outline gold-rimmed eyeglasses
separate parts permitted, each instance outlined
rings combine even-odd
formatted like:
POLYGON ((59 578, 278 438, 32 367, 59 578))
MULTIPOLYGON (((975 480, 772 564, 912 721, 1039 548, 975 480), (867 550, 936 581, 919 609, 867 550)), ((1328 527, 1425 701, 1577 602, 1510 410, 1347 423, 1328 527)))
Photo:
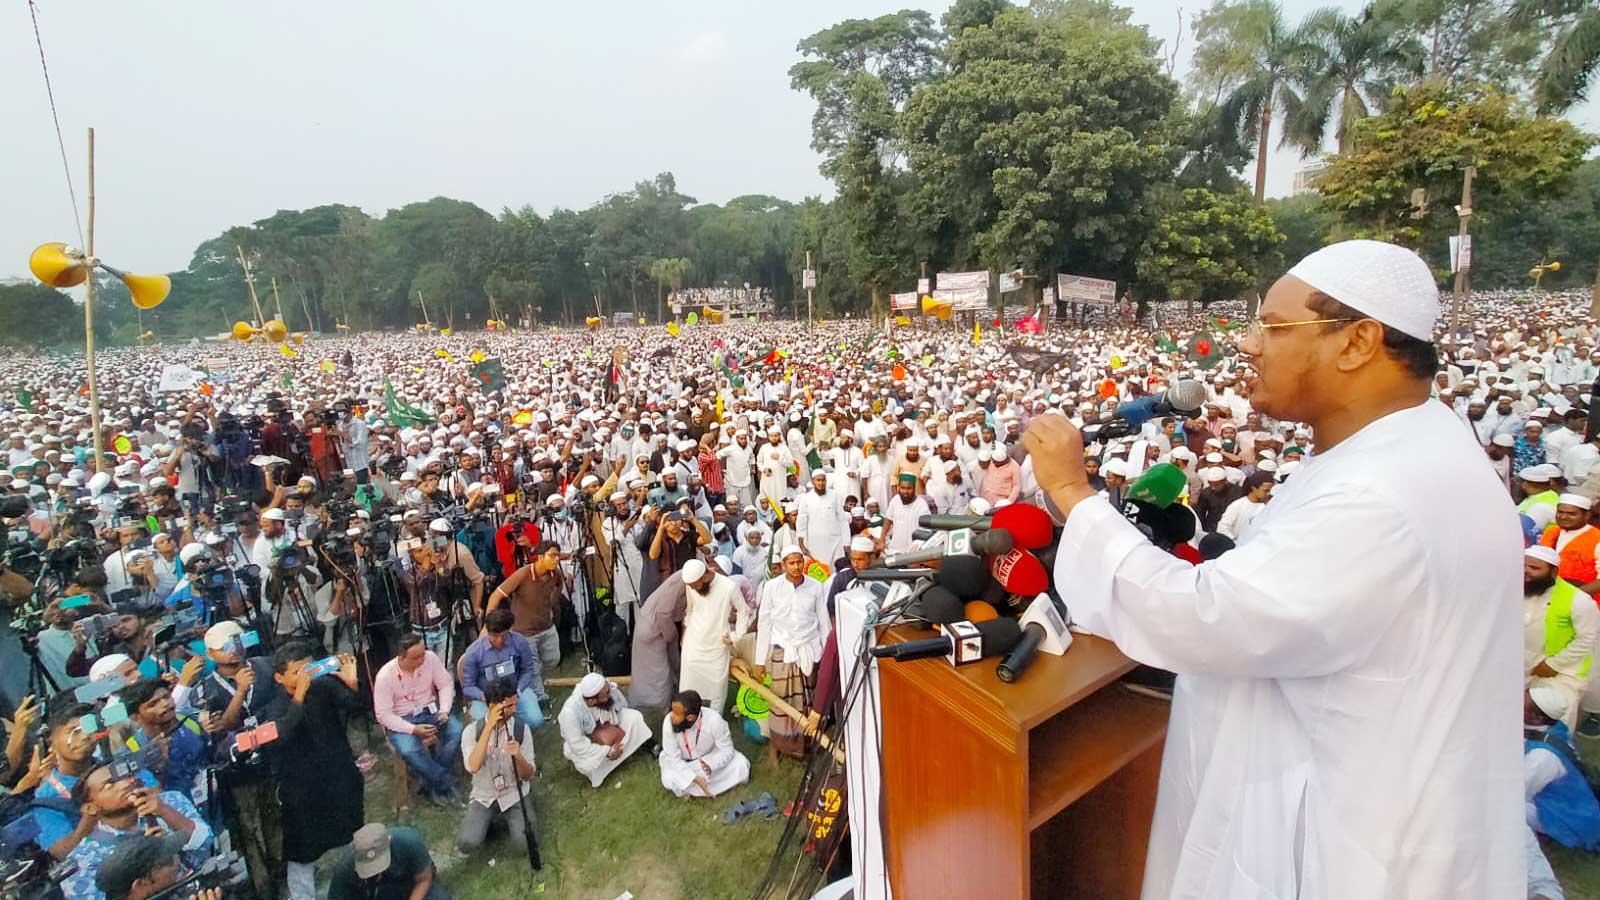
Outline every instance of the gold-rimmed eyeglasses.
POLYGON ((1246 338, 1260 338, 1266 330, 1309 325, 1345 323, 1361 321, 1363 317, 1346 317, 1342 318, 1332 318, 1275 323, 1266 323, 1258 321, 1251 324, 1246 333, 1246 338))

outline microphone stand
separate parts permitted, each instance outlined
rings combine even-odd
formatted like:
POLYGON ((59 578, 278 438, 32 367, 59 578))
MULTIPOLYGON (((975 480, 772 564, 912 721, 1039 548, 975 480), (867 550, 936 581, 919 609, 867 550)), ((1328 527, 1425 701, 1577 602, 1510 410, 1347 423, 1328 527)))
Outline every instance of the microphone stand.
MULTIPOLYGON (((542 871, 542 860, 535 832, 526 807, 527 797, 524 782, 517 769, 517 760, 514 756, 511 761, 512 776, 517 784, 519 802, 518 805, 523 822, 525 841, 530 868, 534 871, 542 871)), ((514 716, 510 720, 501 724, 506 730, 507 739, 512 740, 511 722, 517 721, 514 716)), ((528 737, 533 737, 529 732, 528 737)))

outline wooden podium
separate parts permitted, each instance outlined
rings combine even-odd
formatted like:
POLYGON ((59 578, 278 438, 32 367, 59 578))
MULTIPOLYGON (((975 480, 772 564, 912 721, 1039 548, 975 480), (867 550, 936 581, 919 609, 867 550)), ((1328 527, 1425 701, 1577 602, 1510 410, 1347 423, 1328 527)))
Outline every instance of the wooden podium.
MULTIPOLYGON (((884 841, 891 886, 897 900, 962 897, 995 900, 1059 898, 1136 899, 1139 895, 1170 704, 1126 689, 1117 681, 1136 666, 1106 640, 1077 634, 1062 657, 1041 653, 1017 683, 1005 684, 995 676, 996 659, 954 669, 942 657, 905 662, 880 661, 884 841)), ((929 636, 933 633, 902 626, 886 630, 879 642, 890 644, 929 636)))

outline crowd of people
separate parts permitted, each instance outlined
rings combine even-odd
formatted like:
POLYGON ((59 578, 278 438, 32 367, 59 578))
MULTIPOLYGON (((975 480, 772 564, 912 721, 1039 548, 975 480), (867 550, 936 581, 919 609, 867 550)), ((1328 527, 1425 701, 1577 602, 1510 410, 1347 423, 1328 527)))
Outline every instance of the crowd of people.
MULTIPOLYGON (((1182 473, 1178 501, 1195 519, 1182 551, 1208 560, 1249 539, 1255 519, 1316 446, 1316 434, 1252 410, 1250 368, 1232 349, 1244 311, 1224 304, 1191 316, 1168 304, 1137 325, 1065 316, 1041 335, 991 323, 770 322, 482 333, 315 336, 293 351, 262 343, 175 343, 102 351, 97 359, 103 457, 96 461, 84 360, 13 357, 0 363, 12 400, 0 417, 8 454, 6 567, 0 581, 27 652, 9 661, 27 670, 6 749, 14 820, 0 839, 77 865, 63 885, 66 897, 148 897, 180 881, 222 843, 242 857, 258 897, 314 898, 317 860, 337 848, 329 896, 444 897, 426 846, 412 830, 366 822, 365 777, 345 725, 370 714, 428 802, 461 812, 455 850, 471 854, 500 830, 520 853, 541 828, 530 794, 534 733, 554 717, 564 761, 597 789, 621 765, 655 765, 663 790, 685 799, 715 798, 749 780, 750 763, 731 740, 737 726, 781 757, 804 757, 839 697, 832 605, 857 572, 918 545, 918 518, 935 513, 982 515, 1019 501, 1046 505, 1021 438, 1032 419, 1056 410, 1083 427, 1187 378, 1205 387, 1199 410, 1163 416, 1086 446, 1092 483, 1118 506, 1156 466, 1182 473), (740 722, 729 696, 731 666, 744 666, 798 713, 740 722), (163 393, 160 374, 174 364, 205 371, 199 383, 163 393), (551 688, 566 659, 576 682, 558 706, 551 688)), ((1600 490, 1600 437, 1585 439, 1600 350, 1587 292, 1472 296, 1459 331, 1439 335, 1435 398, 1456 412, 1519 508, 1525 540, 1530 857, 1543 861, 1533 830, 1572 846, 1600 847, 1600 817, 1573 742, 1600 729, 1600 694, 1590 668, 1600 630, 1600 529, 1591 523, 1600 490)))

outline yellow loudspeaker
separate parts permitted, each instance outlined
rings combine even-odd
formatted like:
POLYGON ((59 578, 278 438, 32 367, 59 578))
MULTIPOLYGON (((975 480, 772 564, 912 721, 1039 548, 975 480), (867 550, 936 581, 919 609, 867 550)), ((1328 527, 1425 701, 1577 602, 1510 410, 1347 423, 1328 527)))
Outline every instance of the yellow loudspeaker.
POLYGON ((941 320, 947 321, 951 318, 953 305, 950 301, 936 299, 929 295, 924 295, 921 300, 921 310, 924 315, 931 315, 941 320))
POLYGON ((243 342, 248 342, 260 333, 260 329, 255 328, 248 322, 240 320, 233 325, 231 332, 233 338, 238 341, 243 342))
POLYGON ((702 319, 712 324, 721 324, 725 319, 725 313, 721 310, 706 305, 702 307, 701 315, 702 319))
POLYGON ((79 253, 70 251, 67 244, 59 242, 51 242, 38 246, 30 256, 29 265, 30 271, 42 282, 50 287, 65 288, 81 284, 87 279, 88 269, 79 253))
POLYGON ((587 317, 585 321, 586 326, 592 330, 598 329, 603 323, 603 318, 596 316, 587 317))
POLYGON ((1558 261, 1553 261, 1545 265, 1546 271, 1560 271, 1561 267, 1561 263, 1558 261))
POLYGON ((171 279, 166 275, 136 275, 125 273, 101 263, 102 268, 119 278, 128 288, 133 304, 141 310, 152 309, 164 301, 171 291, 171 279))
POLYGON ((139 339, 142 341, 154 340, 155 336, 154 331, 147 331, 140 335, 139 339))
POLYGON ((303 345, 308 335, 307 331, 288 334, 288 341, 296 346, 303 345))
POLYGON ((336 323, 335 325, 336 331, 346 331, 350 330, 350 325, 343 323, 336 323))
POLYGON ((286 324, 280 320, 268 320, 260 331, 271 341, 275 343, 281 343, 286 339, 288 332, 286 324))

